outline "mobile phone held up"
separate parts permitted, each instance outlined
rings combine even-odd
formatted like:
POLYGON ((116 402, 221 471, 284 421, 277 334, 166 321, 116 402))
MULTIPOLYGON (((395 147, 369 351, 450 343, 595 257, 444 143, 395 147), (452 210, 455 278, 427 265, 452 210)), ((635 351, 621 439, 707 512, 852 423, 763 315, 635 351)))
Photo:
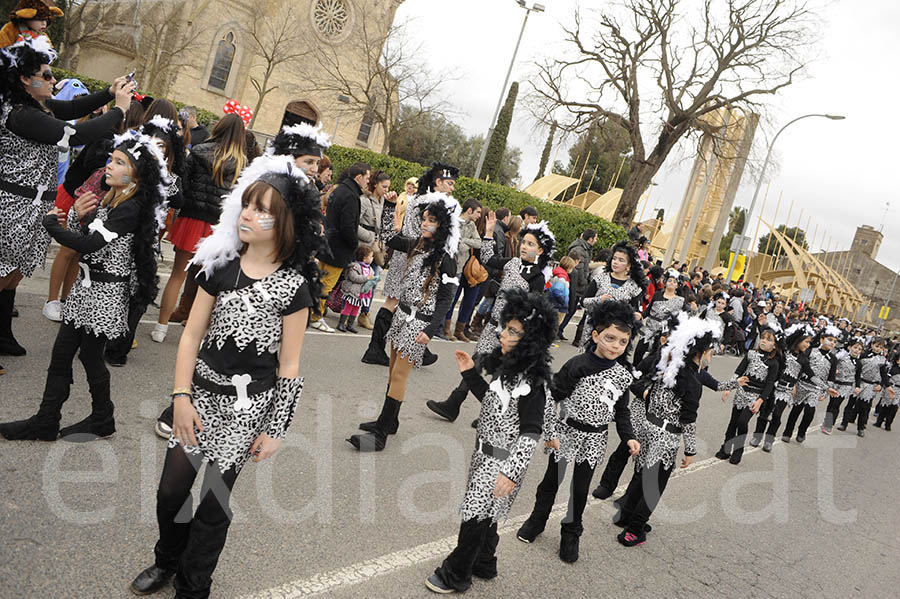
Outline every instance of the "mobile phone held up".
POLYGON ((133 69, 127 76, 126 74, 126 79, 131 82, 135 83, 135 86, 138 86, 137 82, 134 78, 135 72, 136 74, 136 69, 133 69))

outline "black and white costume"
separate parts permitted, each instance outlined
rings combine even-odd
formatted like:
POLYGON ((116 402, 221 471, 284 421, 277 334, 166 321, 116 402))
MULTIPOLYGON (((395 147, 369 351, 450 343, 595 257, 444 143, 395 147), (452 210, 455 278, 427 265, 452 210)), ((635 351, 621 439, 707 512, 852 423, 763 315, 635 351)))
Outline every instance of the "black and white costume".
MULTIPOLYGON (((591 282, 591 287, 597 289, 594 293, 585 297, 582 304, 586 310, 590 310, 592 306, 602 302, 601 296, 608 295, 614 300, 628 303, 635 311, 639 311, 641 300, 645 290, 630 276, 624 280, 615 279, 605 268, 601 267, 593 276, 591 282)), ((591 341, 592 324, 586 321, 582 332, 580 344, 580 351, 586 351, 591 341)), ((639 264, 632 267, 639 269, 639 264)))
POLYGON ((640 444, 640 451, 635 457, 635 472, 623 497, 619 499, 620 512, 617 521, 626 528, 618 537, 620 543, 629 546, 640 544, 646 537, 646 525, 662 494, 675 465, 676 456, 683 439, 685 456, 694 456, 697 450, 696 422, 702 388, 697 376, 699 367, 692 357, 701 355, 721 334, 715 323, 681 313, 679 323, 672 332, 669 341, 662 351, 656 374, 647 392, 646 402, 631 402, 631 420, 635 435, 640 444))
POLYGON ((888 383, 882 391, 879 403, 878 413, 875 426, 880 427, 883 423, 885 426, 885 430, 890 431, 900 403, 900 366, 895 362, 890 368, 888 372, 888 383), (890 395, 893 390, 893 396, 890 395))
POLYGON ((475 449, 473 453, 465 493, 460 511, 462 521, 456 547, 426 581, 428 588, 441 592, 464 591, 470 587, 473 575, 487 580, 497 575, 496 547, 499 541, 496 525, 505 520, 521 486, 525 474, 539 440, 550 400, 546 388, 549 376, 549 348, 556 332, 557 316, 545 295, 512 290, 501 321, 504 325, 511 320, 519 320, 526 334, 508 354, 503 354, 500 348, 476 361, 476 366, 462 373, 468 387, 481 402, 475 449), (493 489, 502 475, 514 484, 511 492, 503 497, 496 497, 493 489), (482 370, 493 377, 489 384, 480 374, 482 370))
POLYGON ((247 167, 224 202, 220 222, 198 247, 193 261, 202 269, 197 277, 200 288, 215 298, 207 331, 199 347, 189 398, 204 428, 195 432, 197 446, 170 437, 157 497, 158 540, 155 547, 155 564, 136 577, 131 588, 137 595, 156 591, 174 575, 178 596, 209 597, 213 571, 226 540, 232 516, 229 506, 230 493, 256 439, 264 434, 274 439, 284 438, 302 392, 303 378, 285 378, 279 374, 283 318, 313 306, 313 297, 319 293, 318 272, 311 256, 321 247, 319 191, 293 161, 283 156, 261 156, 247 167), (295 231, 294 251, 273 273, 255 281, 242 272, 238 228, 244 192, 257 181, 269 185, 288 206, 295 231), (188 523, 179 514, 192 513, 191 486, 204 463, 205 469, 200 502, 188 523))
POLYGON ((149 303, 157 293, 156 258, 156 213, 163 201, 163 189, 168 180, 168 174, 161 154, 148 136, 136 135, 117 137, 116 150, 127 156, 133 167, 137 183, 115 195, 107 195, 95 213, 82 225, 73 208, 68 215, 68 229, 62 228, 55 213, 43 216, 43 227, 61 244, 81 254, 81 271, 64 305, 63 320, 54 344, 44 392, 38 413, 29 419, 0 425, 0 434, 9 439, 55 439, 58 434, 64 437, 83 434, 106 438, 115 432, 114 407, 110 397, 110 376, 102 355, 106 341, 126 335, 129 302, 149 303), (84 366, 92 396, 92 413, 84 420, 60 430, 61 406, 68 399, 72 377, 72 363, 77 353, 84 366))
POLYGON ((765 435, 764 451, 770 451, 775 437, 780 426, 782 414, 787 406, 792 405, 793 391, 797 383, 801 369, 801 365, 797 355, 791 351, 787 351, 784 358, 784 362, 779 371, 779 375, 772 392, 772 401, 767 401, 759 412, 752 444, 758 445, 765 435))
POLYGON ((635 364, 640 363, 647 351, 654 347, 658 338, 670 319, 684 309, 684 298, 677 294, 671 298, 665 298, 665 291, 661 290, 654 294, 644 312, 644 317, 641 324, 640 337, 635 350, 633 359, 635 364))
POLYGON ((738 464, 741 460, 749 422, 752 416, 751 405, 761 398, 765 402, 771 402, 774 386, 779 375, 779 364, 776 356, 766 356, 756 350, 750 350, 739 364, 733 377, 719 388, 724 389, 735 389, 732 400, 733 405, 723 444, 715 456, 721 459, 729 459, 732 464, 738 464), (738 386, 737 379, 745 375, 749 379, 746 386, 738 386))
POLYGON ((856 375, 856 385, 859 389, 859 393, 851 396, 844 411, 842 421, 841 430, 845 430, 849 423, 856 421, 858 432, 865 431, 872 402, 889 384, 889 366, 885 357, 880 354, 872 353, 866 357, 860 359, 856 375))
MULTIPOLYGON (((859 357, 853 357, 847 349, 841 349, 836 356, 836 364, 833 388, 837 391, 838 395, 829 399, 824 422, 822 426, 822 432, 830 434, 840 412, 841 404, 852 395, 856 385, 857 374, 859 369, 859 357)), ((845 347, 849 347, 854 344, 861 341, 845 336, 844 343, 845 347)))
MULTIPOLYGON (((490 235, 483 238, 478 261, 487 268, 502 271, 500 284, 490 315, 476 344, 475 356, 486 356, 499 347, 499 328, 500 318, 507 301, 505 295, 509 290, 521 290, 533 292, 543 292, 545 285, 551 274, 549 264, 555 245, 555 237, 544 220, 523 228, 520 233, 521 238, 528 234, 533 235, 543 250, 536 263, 524 261, 519 257, 503 257, 495 254, 495 241, 490 235)), ((429 409, 451 422, 455 420, 468 394, 468 388, 463 378, 445 401, 428 400, 426 404, 429 409)))
MULTIPOLYGON (((810 348, 807 354, 798 357, 801 367, 801 372, 796 388, 796 394, 791 396, 790 400, 791 410, 781 437, 784 442, 789 442, 798 419, 802 413, 802 418, 797 429, 797 442, 804 442, 809 424, 813 420, 818 403, 825 398, 835 375, 837 361, 834 353, 817 348, 810 348)), ((823 331, 823 335, 837 337, 839 334, 836 328, 830 325, 823 331)))
MULTIPOLYGON (((402 273, 401 284, 396 290, 400 304, 394 314, 386 339, 404 358, 421 368, 426 345, 415 342, 420 331, 432 339, 443 325, 443 316, 448 310, 458 283, 455 260, 459 237, 458 224, 455 229, 456 234, 449 239, 446 248, 435 248, 430 252, 443 252, 436 274, 432 276, 425 261, 429 254, 414 251, 419 241, 419 231, 413 236, 405 236, 395 231, 393 225, 395 204, 386 201, 382 213, 382 226, 386 246, 395 250, 395 254, 403 254, 407 256, 402 273)), ((435 202, 441 202, 451 211, 459 211, 459 205, 455 200, 443 194, 432 193, 421 197, 416 206, 426 206, 435 202)), ((413 206, 413 211, 420 213, 418 219, 421 227, 422 210, 413 206)))

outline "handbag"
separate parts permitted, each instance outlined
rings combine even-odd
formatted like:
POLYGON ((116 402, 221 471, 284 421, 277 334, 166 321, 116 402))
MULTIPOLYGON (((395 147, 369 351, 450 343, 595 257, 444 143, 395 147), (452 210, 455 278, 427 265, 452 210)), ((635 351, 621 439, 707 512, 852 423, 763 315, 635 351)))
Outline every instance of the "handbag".
POLYGON ((463 273, 470 287, 474 287, 488 279, 488 272, 486 269, 474 255, 470 255, 463 269, 463 273))

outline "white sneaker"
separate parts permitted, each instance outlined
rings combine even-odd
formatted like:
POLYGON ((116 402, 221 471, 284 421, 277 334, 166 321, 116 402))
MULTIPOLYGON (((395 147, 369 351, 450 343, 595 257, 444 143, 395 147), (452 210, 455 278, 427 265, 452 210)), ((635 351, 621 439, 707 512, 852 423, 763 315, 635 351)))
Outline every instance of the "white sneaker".
POLYGON ((323 319, 320 319, 311 323, 310 322, 310 327, 314 328, 322 332, 332 333, 335 332, 335 329, 329 326, 323 319))
POLYGON ((57 300, 53 300, 51 301, 47 301, 42 309, 42 314, 48 319, 55 322, 62 322, 62 315, 63 305, 61 301, 57 300))
POLYGON ((156 323, 153 329, 150 334, 152 341, 159 343, 163 343, 166 337, 168 327, 167 323, 166 325, 156 323))

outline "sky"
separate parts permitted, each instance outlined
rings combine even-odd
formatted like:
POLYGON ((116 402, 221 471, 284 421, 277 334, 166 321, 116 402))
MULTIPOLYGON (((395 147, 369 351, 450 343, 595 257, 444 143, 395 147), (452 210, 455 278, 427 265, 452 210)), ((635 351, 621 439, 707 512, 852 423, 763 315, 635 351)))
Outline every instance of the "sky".
MULTIPOLYGON (((848 249, 857 226, 865 224, 882 229, 885 236, 877 259, 894 270, 900 269, 900 196, 897 181, 891 173, 900 169, 896 142, 900 139, 896 101, 900 94, 897 66, 900 62, 900 3, 895 0, 824 0, 818 11, 820 39, 804 78, 772 97, 756 141, 755 155, 761 160, 772 134, 792 118, 812 112, 846 115, 846 120, 806 119, 790 127, 779 137, 773 155, 777 167, 768 171, 762 190, 770 189, 762 218, 772 223, 779 193, 782 198, 776 225, 784 222, 789 204, 794 203, 789 225, 794 226, 802 208, 802 225, 810 236, 817 230, 812 248, 848 249)), ((505 92, 501 87, 526 12, 513 0, 455 0, 451 3, 428 0, 406 0, 397 11, 395 23, 409 20, 407 32, 411 44, 421 47, 421 59, 435 72, 452 72, 456 76, 445 84, 443 92, 457 112, 454 119, 468 134, 486 133, 498 100, 505 92)), ((534 71, 534 62, 565 51, 561 24, 571 25, 575 7, 591 8, 600 1, 544 0, 546 12, 530 14, 510 81, 525 81, 534 71)), ((525 110, 517 106, 507 143, 522 149, 520 176, 529 183, 536 175, 547 132, 536 127, 525 110)), ((672 158, 658 173, 648 203, 648 210, 661 207, 674 216, 682 199, 691 162, 672 158)), ((756 183, 756 175, 746 171, 734 205, 749 206, 756 183)), ((567 163, 570 141, 555 145, 550 157, 567 163)), ((762 202, 762 192, 748 233, 754 234, 762 202)), ((689 154, 694 148, 681 148, 682 154, 689 154)))

